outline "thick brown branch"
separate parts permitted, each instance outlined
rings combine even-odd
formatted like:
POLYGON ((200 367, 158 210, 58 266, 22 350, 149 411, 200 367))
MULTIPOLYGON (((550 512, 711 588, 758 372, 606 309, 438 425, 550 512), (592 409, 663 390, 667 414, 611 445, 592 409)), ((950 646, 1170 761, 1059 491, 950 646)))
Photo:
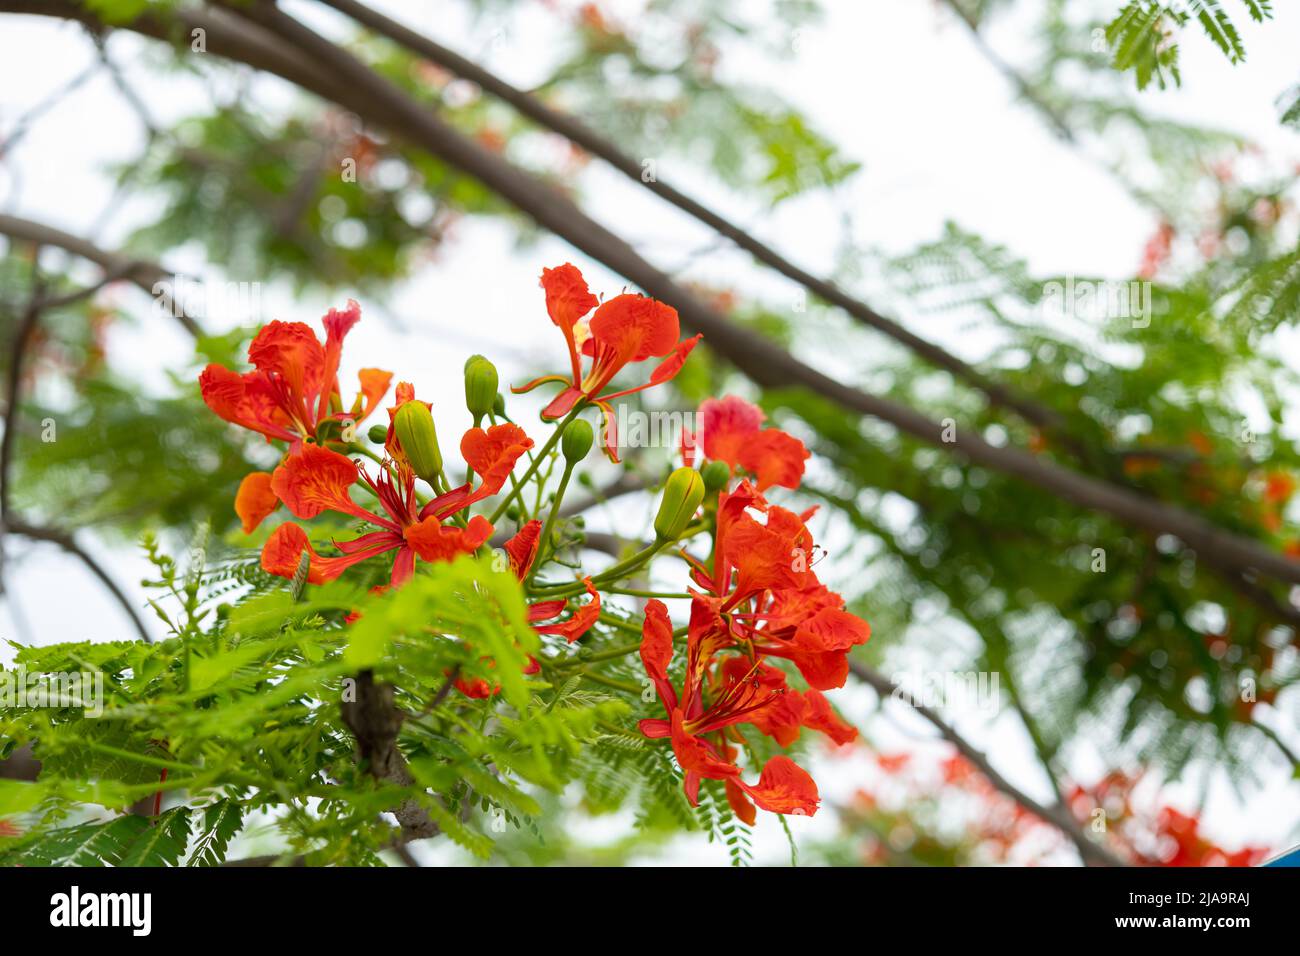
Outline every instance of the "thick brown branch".
MULTIPOLYGON (((357 739, 358 758, 370 774, 378 780, 404 787, 413 786, 415 782, 397 745, 397 739, 404 716, 394 703, 394 689, 392 685, 375 683, 373 671, 366 670, 357 674, 355 700, 344 700, 342 707, 343 720, 357 739)), ((434 836, 441 831, 417 798, 408 798, 391 810, 400 824, 403 838, 407 840, 434 836)))

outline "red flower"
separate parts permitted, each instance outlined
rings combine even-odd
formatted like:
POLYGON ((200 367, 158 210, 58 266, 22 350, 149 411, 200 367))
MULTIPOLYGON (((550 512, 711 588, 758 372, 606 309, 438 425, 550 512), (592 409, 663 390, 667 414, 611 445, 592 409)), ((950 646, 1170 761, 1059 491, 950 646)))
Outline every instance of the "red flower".
POLYGON ((705 738, 739 722, 746 722, 781 696, 782 691, 765 684, 756 662, 739 680, 727 680, 711 702, 704 703, 704 678, 711 665, 712 652, 716 647, 708 627, 697 627, 697 616, 693 610, 691 634, 688 638, 686 674, 680 699, 666 674, 673 655, 671 623, 663 602, 653 599, 647 602, 641 649, 642 663, 668 715, 667 719, 644 719, 638 724, 643 734, 651 739, 670 737, 674 753, 684 772, 684 790, 694 806, 702 778, 727 781, 727 794, 739 817, 752 820, 752 810, 744 811, 748 800, 771 812, 814 815, 820 799, 811 777, 786 756, 772 757, 765 766, 756 785, 745 784, 726 744, 705 738))
POLYGON ((869 624, 844 610, 843 598, 821 585, 811 567, 813 543, 802 516, 768 503, 744 480, 735 491, 720 493, 716 519, 713 570, 693 563, 692 578, 716 602, 720 633, 728 643, 749 642, 753 653, 789 659, 813 688, 821 691, 843 686, 848 674, 847 652, 870 639, 869 624), (765 525, 753 517, 752 510, 767 514, 765 525))
POLYGON ((548 375, 511 390, 522 394, 546 382, 563 382, 566 386, 542 411, 543 420, 562 419, 582 400, 599 406, 604 417, 604 448, 611 460, 617 463, 617 423, 611 401, 673 379, 701 336, 679 341, 679 322, 676 310, 654 299, 635 294, 622 294, 599 305, 576 266, 565 264, 554 269, 544 269, 540 284, 545 289, 548 314, 564 335, 571 362, 571 376, 548 375), (614 392, 601 394, 625 365, 654 357, 667 357, 651 374, 648 383, 614 392), (585 377, 582 372, 582 355, 592 360, 585 377), (594 312, 584 326, 580 320, 594 308, 594 312))
POLYGON ((1296 480, 1286 472, 1274 471, 1267 474, 1265 481, 1264 500, 1271 503, 1285 503, 1292 497, 1296 488, 1296 480))
POLYGON ((792 489, 798 488, 810 453, 800 440, 779 429, 765 429, 761 427, 765 415, 758 407, 736 396, 727 396, 721 399, 708 399, 700 405, 701 435, 694 438, 697 443, 702 441, 704 455, 709 459, 725 462, 734 470, 740 466, 755 477, 758 491, 762 492, 776 484, 792 489))
POLYGON ((480 515, 470 518, 466 527, 444 524, 445 519, 500 490, 518 458, 533 445, 518 426, 504 423, 488 430, 470 429, 461 441, 462 455, 480 477, 480 486, 474 490, 467 484, 441 495, 420 508, 415 495, 415 477, 406 461, 386 462, 375 480, 349 458, 315 444, 304 445, 298 454, 289 456, 273 475, 270 484, 277 497, 299 518, 310 519, 327 510, 355 517, 380 528, 351 541, 334 543, 344 554, 339 557, 321 557, 315 552, 302 529, 293 523, 280 526, 269 538, 262 552, 262 567, 270 573, 292 578, 304 549, 310 554, 309 583, 331 581, 355 563, 395 550, 392 585, 399 586, 411 578, 416 556, 430 562, 453 560, 459 554, 474 553, 490 536, 494 527, 480 515), (360 477, 379 499, 384 515, 362 508, 350 498, 350 486, 360 477))
MULTIPOLYGON (((821 732, 839 745, 845 745, 859 738, 858 730, 845 722, 834 710, 825 696, 815 688, 802 693, 787 687, 785 673, 773 666, 759 662, 754 676, 763 687, 777 691, 779 695, 766 707, 754 713, 748 721, 762 733, 771 737, 783 747, 787 747, 799 738, 802 727, 821 732)), ((736 682, 748 678, 752 665, 746 657, 732 656, 723 665, 723 673, 729 681, 736 682)))
POLYGON ((268 441, 278 439, 289 443, 291 452, 298 450, 304 440, 315 436, 319 425, 328 419, 361 421, 377 407, 391 382, 391 373, 370 367, 359 372, 360 389, 349 411, 343 409, 337 380, 343 339, 360 318, 360 307, 351 299, 345 310, 330 310, 322 319, 327 335, 323 345, 305 323, 272 321, 260 330, 248 349, 248 356, 255 369, 242 375, 214 363, 207 366, 198 379, 204 401, 221 418, 265 435, 268 441))
POLYGON ((757 651, 767 655, 789 659, 813 688, 827 690, 843 686, 848 672, 847 655, 851 648, 867 642, 870 636, 870 627, 866 622, 844 610, 844 600, 838 595, 818 583, 806 588, 774 592, 766 603, 761 603, 753 618, 762 623, 748 633, 757 651))
MULTIPOLYGON (((539 634, 559 634, 564 636, 569 643, 575 642, 588 632, 599 617, 601 602, 600 596, 589 578, 583 578, 590 601, 576 610, 567 621, 541 625, 537 622, 549 620, 562 614, 567 606, 567 600, 563 599, 537 602, 529 606, 528 619, 539 634)), ((528 522, 504 545, 512 571, 520 581, 526 579, 538 552, 542 521, 535 519, 528 522)))

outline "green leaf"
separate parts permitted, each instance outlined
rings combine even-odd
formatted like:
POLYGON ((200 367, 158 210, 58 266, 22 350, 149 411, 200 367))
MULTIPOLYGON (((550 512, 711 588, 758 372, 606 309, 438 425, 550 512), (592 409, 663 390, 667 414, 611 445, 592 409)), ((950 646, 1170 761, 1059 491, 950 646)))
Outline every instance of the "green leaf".
POLYGON ((158 866, 176 866, 187 847, 190 825, 190 808, 178 807, 163 813, 151 821, 151 825, 139 833, 122 855, 116 865, 127 867, 158 866))
POLYGON ((201 832, 189 857, 186 862, 186 866, 212 867, 221 865, 225 860, 229 842, 243 825, 243 807, 236 800, 224 799, 208 806, 205 811, 201 832))

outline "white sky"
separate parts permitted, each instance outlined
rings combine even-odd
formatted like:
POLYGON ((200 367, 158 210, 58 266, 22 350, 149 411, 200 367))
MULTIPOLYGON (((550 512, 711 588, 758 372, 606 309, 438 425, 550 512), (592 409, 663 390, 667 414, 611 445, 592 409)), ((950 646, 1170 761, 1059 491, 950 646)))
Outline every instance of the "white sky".
MULTIPOLYGON (((744 51, 726 51, 724 75, 769 86, 793 104, 864 170, 834 195, 794 200, 772 211, 725 192, 709 176, 672 157, 658 157, 658 174, 728 213, 814 272, 827 271, 841 239, 840 215, 851 212, 858 242, 898 252, 935 237, 949 218, 1025 257, 1036 272, 1129 277, 1155 222, 1118 185, 1051 136, 971 43, 966 31, 938 4, 907 0, 831 1, 825 23, 800 34, 796 58, 778 68, 744 51)), ((393 312, 410 330, 402 333, 373 310, 348 341, 343 381, 361 365, 384 365, 400 354, 400 370, 445 417, 462 416, 459 371, 465 355, 482 350, 499 363, 503 381, 514 381, 548 355, 563 365, 562 347, 543 311, 536 279, 541 267, 571 259, 583 269, 594 289, 613 293, 625 284, 553 238, 519 251, 507 226, 487 221, 460 223, 457 241, 393 296, 393 312)), ((0 171, 0 209, 83 233, 89 231, 111 194, 106 165, 138 155, 143 131, 106 76, 101 73, 37 122, 0 171)), ((1277 21, 1262 30, 1238 17, 1250 59, 1236 70, 1195 30, 1184 38, 1184 88, 1142 99, 1169 116, 1242 133, 1285 162, 1300 160, 1300 142, 1276 123, 1275 98, 1294 81, 1300 10, 1278 3, 1277 21)), ((76 562, 52 550, 13 544, 9 585, 38 641, 130 638, 120 612, 76 562)), ((90 65, 94 50, 79 28, 38 17, 4 18, 0 33, 0 131, 90 65)), ((467 54, 486 56, 487 65, 524 87, 543 74, 556 20, 539 4, 528 5, 517 29, 494 38, 492 21, 475 27, 433 0, 375 4, 467 54)), ((615 174, 593 168, 584 179, 584 206, 662 265, 675 265, 708 241, 706 233, 615 174)), ((1296 834, 1297 802, 1281 763, 1268 769, 1270 784, 1241 807, 1220 780, 1205 810, 1211 833, 1230 845, 1249 839, 1277 846, 1296 834)), ((155 79, 140 54, 148 47, 132 38, 117 38, 109 49, 147 98, 160 126, 202 107, 208 93, 187 79, 155 79)), ((115 330, 109 354, 155 383, 187 357, 186 340, 144 316, 135 330, 115 330)), ((995 754, 998 766, 1037 796, 1045 796, 1027 741, 1013 719, 989 723, 971 711, 954 715, 960 730, 995 754)), ((744 257, 724 250, 697 263, 689 275, 781 297, 794 294, 782 279, 755 270, 744 257)), ((314 322, 331 303, 271 285, 263 289, 263 316, 314 322)), ((868 769, 862 756, 814 767, 824 798, 847 799, 868 769)), ((148 569, 131 549, 96 546, 121 582, 143 602, 137 581, 148 569)), ((962 355, 981 349, 942 319, 906 317, 910 326, 962 355)), ((900 708, 897 728, 876 718, 873 725, 884 749, 912 745, 929 731, 900 708)), ((683 837, 669 858, 702 863, 722 862, 722 850, 683 837)), ((770 820, 757 832, 760 858, 780 862, 788 852, 778 826, 770 820)), ((834 697, 849 716, 866 722, 874 698, 866 691, 848 687, 834 697)), ((187 275, 217 276, 191 248, 168 255, 164 264, 187 275)), ((109 247, 148 211, 135 207, 112 222, 98 238, 109 247)), ((995 28, 991 40, 1007 60, 1017 61, 1017 24, 995 28)), ((1103 768, 1098 756, 1079 752, 1074 770, 1087 781, 1103 768)), ((835 821, 825 813, 792 826, 831 837, 835 821)), ((336 18, 300 2, 291 8, 331 31, 336 18)), ((260 88, 270 102, 288 102, 287 88, 272 80, 260 88)), ((1289 718, 1275 721, 1297 744, 1294 695, 1289 718)), ((810 342, 804 354, 831 364, 822 342, 810 342)), ((11 616, 0 613, 0 637, 14 634, 11 616)), ((1196 794, 1177 786, 1170 790, 1190 807, 1196 794)), ((122 292, 144 314, 147 300, 122 292)), ((604 834, 613 823, 596 820, 592 831, 604 834)), ((1108 155, 1123 144, 1092 143, 1108 155)), ((852 574, 829 561, 831 577, 852 574)), ((635 10, 637 3, 613 3, 614 11, 635 10)))

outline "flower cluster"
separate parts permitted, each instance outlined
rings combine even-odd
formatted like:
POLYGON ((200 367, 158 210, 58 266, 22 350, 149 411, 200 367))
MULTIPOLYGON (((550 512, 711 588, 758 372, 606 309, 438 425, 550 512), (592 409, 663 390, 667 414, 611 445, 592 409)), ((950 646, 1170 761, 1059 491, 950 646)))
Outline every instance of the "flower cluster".
POLYGON ((687 797, 695 803, 701 779, 722 780, 734 812, 747 823, 755 819, 754 805, 776 813, 814 814, 820 801, 814 780, 788 757, 776 755, 767 762, 756 785, 745 784, 735 760, 737 746, 746 740, 735 727, 745 722, 783 747, 795 741, 804 727, 822 732, 839 745, 855 740, 858 732, 839 718, 821 692, 845 684, 848 652, 869 639, 869 625, 844 609, 844 600, 820 582, 812 568, 813 541, 805 523, 813 512, 797 514, 767 501, 761 490, 776 484, 797 489, 809 454, 800 440, 778 429, 762 429, 763 412, 738 397, 706 401, 701 410, 702 434, 687 437, 682 456, 691 463, 697 439, 707 457, 728 467, 719 475, 711 462, 705 469, 721 480, 716 499, 705 504, 713 526, 712 560, 706 563, 691 558, 693 589, 686 638, 686 664, 680 696, 667 675, 673 652, 673 632, 663 603, 652 600, 647 607, 641 651, 643 664, 668 717, 642 720, 641 731, 650 738, 668 737, 684 773, 687 797), (785 671, 769 662, 772 658, 790 661, 810 687, 805 693, 789 688, 785 671), (742 467, 758 484, 732 474, 742 467))
MULTIPOLYGON (((432 408, 404 381, 397 386, 387 423, 365 433, 378 452, 362 444, 356 426, 379 407, 393 378, 388 371, 363 369, 360 392, 349 408, 342 403, 338 380, 343 339, 361 316, 357 304, 326 314, 324 343, 303 323, 272 322, 258 332, 247 353, 254 370, 241 373, 210 364, 199 377, 203 399, 217 415, 285 446, 279 466, 244 478, 234 506, 248 534, 283 505, 300 522, 328 513, 362 522, 363 530, 322 554, 302 525, 289 520, 273 528, 261 551, 266 572, 315 584, 331 581, 367 559, 392 555, 387 588, 401 588, 419 572, 417 560, 435 566, 464 554, 485 553, 503 515, 518 523, 502 550, 528 601, 528 621, 535 631, 573 643, 590 633, 602 616, 602 597, 669 547, 682 544, 692 584, 688 625, 675 631, 664 602, 654 597, 646 603, 640 657, 667 715, 639 721, 646 737, 669 739, 693 803, 703 779, 721 780, 737 816, 753 823, 757 806, 776 813, 812 815, 820 802, 815 782, 784 754, 768 758, 755 784, 745 783, 737 761, 748 743, 739 726, 745 723, 785 749, 807 728, 845 745, 858 734, 835 713, 822 691, 844 685, 849 651, 869 638, 869 627, 817 578, 809 518, 765 499, 770 488, 798 489, 809 453, 798 437, 765 425, 762 410, 737 396, 708 400, 700 407, 700 430, 683 436, 683 466, 665 480, 652 546, 596 574, 575 573, 571 580, 538 582, 560 547, 554 526, 570 473, 594 444, 593 431, 579 414, 595 407, 604 421, 602 446, 611 460, 618 461, 615 400, 667 381, 677 374, 701 336, 682 339, 675 309, 642 295, 624 294, 600 302, 574 266, 566 264, 542 273, 547 312, 567 343, 570 373, 546 376, 512 390, 520 394, 552 381, 563 386, 540 413, 555 429, 540 449, 506 414, 494 366, 479 355, 465 365, 466 405, 475 421, 458 442, 467 480, 453 487, 439 446, 432 408), (612 382, 627 366, 654 358, 658 364, 640 384, 620 388, 612 382), (564 478, 554 495, 545 495, 546 484, 558 452, 564 456, 564 478), (694 557, 686 543, 695 537, 712 542, 708 559, 694 557), (529 515, 521 489, 535 483, 537 515, 529 515), (677 677, 675 643, 684 637, 684 668, 677 677), (503 494, 490 513, 475 513, 487 499, 503 494), (797 672, 807 689, 789 686, 797 672)), ((491 699, 500 689, 487 679, 452 673, 455 686, 469 698, 491 699)), ((530 658, 525 672, 532 675, 561 660, 559 655, 530 658)))

